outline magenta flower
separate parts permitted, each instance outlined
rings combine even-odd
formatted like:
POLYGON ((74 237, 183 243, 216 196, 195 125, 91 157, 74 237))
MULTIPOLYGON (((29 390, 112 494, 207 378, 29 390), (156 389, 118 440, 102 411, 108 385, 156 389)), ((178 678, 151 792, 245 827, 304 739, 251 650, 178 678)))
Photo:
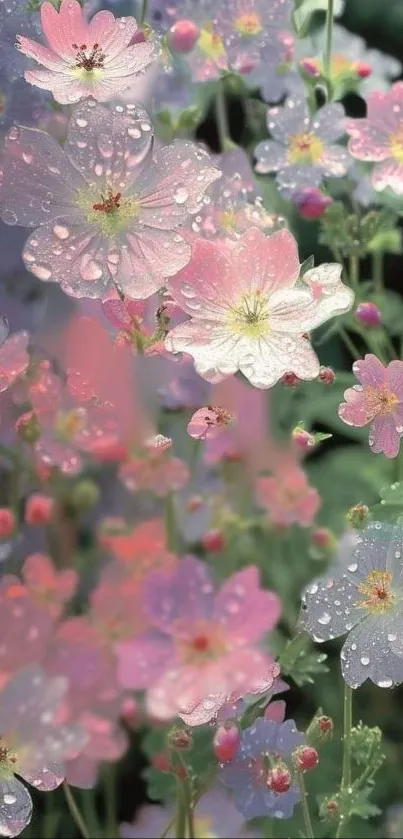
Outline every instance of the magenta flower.
POLYGON ((190 556, 183 559, 173 574, 153 573, 145 583, 144 610, 150 621, 152 629, 129 642, 117 645, 119 679, 124 688, 148 689, 147 702, 149 713, 160 719, 169 719, 179 713, 189 714, 200 704, 204 703, 205 721, 213 717, 221 705, 234 694, 241 695, 270 687, 278 673, 278 668, 271 657, 255 646, 276 623, 280 613, 280 604, 275 593, 259 589, 258 570, 251 566, 231 576, 216 594, 208 569, 203 562, 190 556))
POLYGON ((43 69, 25 70, 25 79, 33 85, 52 92, 56 101, 62 104, 71 104, 89 96, 103 102, 117 97, 120 92, 132 84, 136 76, 150 64, 154 57, 154 48, 150 42, 132 43, 137 27, 136 20, 132 17, 116 19, 110 11, 100 11, 87 24, 81 4, 76 0, 62 0, 59 13, 51 2, 42 2, 40 11, 42 27, 48 46, 43 45, 24 36, 18 36, 17 46, 21 53, 36 61, 43 69))
POLYGON ((340 417, 346 424, 358 427, 362 427, 370 423, 369 445, 372 451, 377 453, 383 452, 387 458, 393 458, 398 455, 400 444, 400 438, 403 431, 403 362, 398 360, 391 361, 386 368, 374 354, 368 354, 361 360, 355 361, 353 365, 353 371, 360 384, 347 389, 344 394, 345 402, 340 405, 338 412, 340 417))
POLYGON ((2 769, 0 781, 1 806, 0 811, 0 832, 2 836, 13 837, 18 836, 30 821, 32 812, 32 801, 28 791, 15 774, 42 791, 52 791, 64 781, 64 761, 76 756, 85 744, 86 737, 83 729, 75 724, 63 725, 57 717, 62 710, 67 684, 66 678, 48 678, 39 667, 33 665, 19 670, 4 687, 0 695, 0 721, 2 756, 2 769))
POLYGON ((221 175, 212 165, 206 152, 191 142, 176 141, 152 154, 153 130, 147 114, 135 105, 120 106, 110 111, 90 99, 76 108, 70 123, 65 149, 49 136, 35 129, 14 127, 7 137, 0 196, 0 213, 6 223, 38 228, 28 239, 23 252, 23 259, 28 269, 41 280, 59 282, 64 290, 73 296, 101 297, 116 284, 130 297, 148 298, 189 261, 192 247, 177 231, 202 207, 205 189, 221 175))
POLYGON ((375 163, 371 177, 371 183, 375 190, 379 191, 389 187, 399 195, 403 195, 403 82, 397 82, 386 92, 375 91, 369 94, 367 104, 367 117, 360 119, 349 119, 345 121, 345 128, 351 138, 348 147, 350 154, 354 157, 364 161, 371 161, 375 163))
POLYGON ((277 171, 276 182, 281 192, 289 199, 296 192, 306 187, 319 187, 325 177, 341 177, 346 174, 350 157, 345 148, 334 144, 345 132, 343 121, 344 109, 340 103, 334 103, 323 107, 311 118, 305 99, 288 97, 283 108, 272 108, 268 110, 267 123, 272 139, 260 142, 254 151, 257 159, 256 171, 263 174, 277 171))
POLYGON ((285 462, 271 477, 263 476, 257 479, 256 492, 258 503, 267 510, 269 520, 274 526, 287 527, 293 524, 298 524, 303 527, 310 527, 314 521, 321 504, 320 496, 316 489, 310 486, 304 471, 296 462, 285 462))
MULTIPOLYGON (((319 374, 319 363, 306 334, 334 315, 347 310, 352 306, 353 294, 346 289, 342 301, 339 295, 326 297, 326 303, 318 305, 309 284, 298 281, 300 268, 295 240, 289 231, 283 230, 266 237, 258 228, 250 228, 236 243, 226 247, 221 243, 198 240, 195 245, 191 262, 172 279, 169 288, 172 296, 191 319, 173 329, 166 338, 165 345, 170 352, 182 352, 193 356, 196 371, 209 382, 218 382, 240 370, 256 388, 272 387, 289 370, 302 379, 313 379, 319 374)), ((334 265, 324 265, 317 269, 322 283, 334 275, 334 265)))

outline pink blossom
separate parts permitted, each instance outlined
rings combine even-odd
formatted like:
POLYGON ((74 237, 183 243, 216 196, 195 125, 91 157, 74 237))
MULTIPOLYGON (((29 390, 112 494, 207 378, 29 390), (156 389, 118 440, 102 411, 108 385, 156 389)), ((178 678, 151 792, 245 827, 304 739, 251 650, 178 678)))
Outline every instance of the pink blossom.
POLYGON ((54 629, 54 621, 50 612, 39 603, 26 586, 15 576, 7 575, 2 578, 0 586, 0 634, 1 638, 0 655, 0 674, 11 673, 20 668, 32 663, 40 662, 43 658, 54 629))
MULTIPOLYGON (((319 362, 305 334, 341 311, 347 311, 352 305, 353 296, 347 289, 342 303, 338 294, 319 306, 310 288, 303 280, 299 282, 299 265, 296 242, 289 231, 282 230, 267 237, 257 228, 251 228, 236 242, 227 247, 221 243, 198 240, 195 245, 191 262, 170 281, 169 289, 173 297, 190 317, 188 321, 174 328, 165 339, 166 348, 172 352, 183 352, 193 356, 196 370, 201 376, 211 382, 218 382, 240 370, 256 388, 272 387, 287 372, 293 372, 302 379, 313 379, 319 374, 319 362)), ((334 275, 334 266, 324 265, 319 268, 322 280, 334 275)))
POLYGON ((69 601, 74 594, 78 584, 78 574, 74 569, 56 570, 50 557, 43 554, 37 553, 28 555, 24 563, 22 571, 22 577, 31 597, 41 606, 48 611, 53 618, 59 617, 63 610, 65 603, 69 601))
POLYGON ((43 281, 59 282, 67 293, 77 297, 102 297, 116 285, 129 297, 148 298, 164 285, 166 280, 187 264, 191 255, 191 244, 177 231, 181 226, 190 225, 192 217, 202 207, 205 190, 221 175, 203 149, 191 142, 178 140, 153 152, 153 128, 147 113, 137 106, 128 104, 108 109, 90 99, 77 106, 70 120, 65 148, 48 135, 35 129, 14 126, 6 139, 0 195, 0 214, 6 223, 39 228, 27 239, 22 256, 28 269, 43 281))
POLYGON ((90 599, 89 619, 104 642, 112 646, 121 640, 127 639, 141 633, 149 626, 142 607, 142 577, 130 573, 131 569, 118 562, 110 562, 105 566, 95 589, 91 592, 90 599))
POLYGON ((212 718, 224 702, 237 691, 239 695, 268 688, 278 674, 278 668, 270 656, 258 649, 256 645, 277 622, 280 612, 280 604, 275 594, 260 589, 257 569, 251 566, 231 576, 216 594, 207 566, 193 557, 185 557, 175 573, 169 575, 160 573, 150 574, 145 586, 145 607, 152 629, 135 639, 118 645, 119 675, 122 686, 138 689, 148 688, 147 703, 149 713, 160 719, 168 719, 179 713, 186 716, 203 703, 207 720, 212 718))
POLYGON ((80 3, 76 0, 62 0, 59 13, 51 2, 43 2, 40 9, 42 28, 48 47, 23 36, 18 36, 17 48, 29 58, 34 59, 42 69, 25 70, 25 79, 33 85, 51 91, 56 101, 62 104, 71 104, 90 96, 99 101, 104 102, 114 98, 123 90, 133 84, 134 78, 149 65, 154 57, 154 48, 151 42, 132 43, 137 27, 136 21, 133 17, 116 19, 110 11, 100 11, 87 23, 80 3))
POLYGON ((28 367, 30 358, 27 351, 27 347, 29 340, 29 333, 25 331, 14 334, 7 338, 0 348, 0 393, 9 388, 20 376, 24 374, 28 367))
POLYGON ((120 529, 107 528, 107 522, 105 522, 100 537, 101 544, 109 550, 117 560, 123 564, 131 577, 139 582, 145 578, 150 571, 157 571, 172 572, 177 565, 178 559, 168 548, 164 522, 158 518, 143 522, 135 527, 126 526, 120 529))
POLYGON ((2 748, 2 770, 0 782, 1 805, 0 812, 0 834, 9 837, 17 836, 31 820, 32 802, 28 791, 15 774, 42 791, 52 791, 64 781, 64 761, 73 757, 83 748, 86 738, 84 730, 76 724, 61 724, 58 715, 62 709, 68 681, 64 678, 50 678, 38 667, 33 665, 19 670, 6 685, 0 694, 0 720, 2 748))
POLYGON ((225 428, 233 421, 233 417, 223 408, 219 406, 212 406, 210 405, 199 409, 194 413, 189 422, 187 428, 188 434, 195 439, 205 440, 213 438, 219 435, 223 428, 225 428))
POLYGON ((349 119, 345 121, 345 127, 351 138, 348 147, 350 154, 360 160, 375 162, 371 177, 372 186, 379 191, 389 187, 399 195, 403 195, 403 82, 395 82, 388 92, 375 91, 368 94, 367 107, 367 117, 360 119, 349 119))
POLYGON ((272 476, 263 476, 257 479, 256 492, 258 503, 267 510, 270 522, 276 526, 287 527, 293 524, 298 524, 303 527, 309 527, 314 521, 321 504, 320 497, 316 489, 309 485, 305 472, 298 464, 291 460, 289 462, 285 461, 280 469, 275 471, 272 476))
POLYGON ((398 360, 391 361, 386 368, 374 354, 368 354, 362 359, 354 362, 353 371, 359 383, 346 390, 344 394, 345 402, 339 406, 339 416, 347 424, 357 427, 361 427, 371 423, 369 438, 369 444, 372 451, 376 453, 383 452, 387 458, 393 458, 398 455, 400 444, 400 437, 403 431, 403 362, 398 360))
POLYGON ((180 489, 187 483, 189 476, 189 470, 186 463, 178 458, 172 456, 170 452, 172 441, 159 434, 147 442, 138 456, 132 457, 120 467, 119 474, 120 478, 128 490, 133 491, 144 489, 150 490, 159 496, 163 496, 171 491, 180 489))

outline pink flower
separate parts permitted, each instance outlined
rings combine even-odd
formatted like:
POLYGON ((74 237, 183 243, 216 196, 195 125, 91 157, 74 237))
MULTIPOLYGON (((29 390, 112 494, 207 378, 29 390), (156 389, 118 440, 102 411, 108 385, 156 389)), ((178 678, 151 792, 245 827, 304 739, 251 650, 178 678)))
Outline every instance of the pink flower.
POLYGON ((345 127, 351 138, 348 147, 350 154, 359 160, 370 161, 375 163, 372 173, 371 180, 374 189, 379 191, 389 187, 399 195, 403 195, 403 82, 397 82, 386 92, 375 91, 368 95, 367 108, 367 117, 360 119, 349 119, 345 121, 345 127))
POLYGON ((212 406, 210 405, 199 409, 194 413, 189 422, 187 428, 188 434, 195 439, 202 440, 215 438, 220 435, 221 431, 229 425, 234 419, 225 409, 218 406, 212 406))
POLYGON ((119 105, 110 110, 90 99, 78 106, 69 122, 68 136, 64 148, 48 135, 35 129, 14 126, 6 139, 0 195, 0 213, 6 223, 38 228, 27 240, 22 255, 27 268, 41 280, 58 282, 67 293, 77 297, 102 297, 116 285, 129 297, 147 298, 164 285, 167 279, 186 265, 191 256, 191 246, 177 230, 190 222, 201 207, 206 189, 220 176, 205 150, 190 142, 179 140, 160 148, 153 155, 153 128, 145 111, 134 105, 119 105))
POLYGON ((371 450, 376 453, 383 452, 387 458, 393 458, 398 455, 400 444, 400 437, 403 431, 403 362, 398 360, 391 361, 386 368, 374 354, 367 354, 364 359, 354 362, 353 372, 360 383, 345 391, 344 396, 346 402, 339 406, 339 416, 347 424, 357 427, 361 427, 371 423, 369 443, 371 450))
POLYGON ((137 689, 148 688, 147 701, 149 713, 160 719, 169 719, 177 714, 189 715, 197 706, 204 705, 205 722, 211 719, 225 701, 235 693, 241 695, 270 687, 279 670, 270 656, 255 646, 277 622, 280 612, 280 604, 275 594, 260 589, 257 569, 251 566, 235 574, 224 583, 219 591, 215 593, 208 568, 204 563, 190 556, 183 559, 174 574, 151 573, 144 589, 144 608, 153 628, 139 637, 118 645, 119 675, 122 686, 137 689))
POLYGON ((2 836, 13 837, 19 835, 30 821, 32 812, 32 801, 28 791, 14 773, 41 791, 55 790, 64 780, 64 760, 75 756, 85 744, 86 736, 84 730, 76 724, 63 725, 58 718, 61 711, 68 682, 63 678, 50 678, 38 667, 33 665, 19 670, 5 686, 0 695, 0 718, 2 753, 2 771, 0 781, 1 806, 0 811, 0 832, 2 836))
MULTIPOLYGON (((198 240, 195 245, 191 262, 170 281, 169 289, 174 299, 192 319, 172 329, 165 340, 166 348, 172 352, 183 352, 193 356, 196 370, 202 377, 212 382, 218 382, 240 370, 256 388, 272 387, 287 372, 292 372, 302 379, 313 379, 319 374, 319 362, 305 334, 341 311, 346 311, 352 306, 353 294, 346 290, 343 304, 338 296, 329 298, 325 305, 318 305, 311 290, 303 280, 299 282, 299 264, 296 242, 290 232, 282 230, 267 237, 257 228, 251 228, 236 242, 227 247, 220 243, 198 240)), ((334 275, 334 265, 324 265, 319 268, 322 280, 334 275)))
POLYGON ((164 522, 158 518, 143 522, 134 528, 129 526, 125 529, 123 524, 123 528, 113 530, 111 521, 109 528, 104 526, 100 538, 101 544, 111 552, 115 558, 123 564, 131 577, 139 582, 144 579, 150 571, 159 571, 170 572, 174 570, 178 561, 177 557, 168 550, 165 527, 164 522))
POLYGON ((41 605, 24 584, 15 576, 7 575, 2 578, 0 586, 0 635, 1 639, 0 652, 0 674, 11 673, 20 668, 32 663, 36 663, 42 660, 54 630, 54 621, 49 611, 41 605))
POLYGON ((65 605, 73 596, 78 584, 78 574, 74 569, 56 570, 50 557, 44 554, 36 553, 28 556, 23 564, 22 576, 29 593, 33 600, 45 609, 54 618, 58 618, 61 614, 65 605))
POLYGON ((257 479, 256 490, 258 503, 267 510, 270 522, 276 526, 287 527, 293 524, 298 524, 303 527, 309 527, 313 522, 321 504, 320 497, 316 489, 310 486, 304 471, 294 462, 286 461, 279 470, 269 477, 264 476, 257 479))
POLYGON ((128 490, 135 491, 142 489, 150 490, 159 496, 164 496, 171 491, 180 489, 187 483, 189 476, 189 470, 186 463, 178 458, 172 457, 170 451, 172 444, 171 440, 160 435, 156 435, 147 442, 138 457, 134 456, 120 467, 119 476, 128 490))
POLYGON ((130 575, 130 569, 117 562, 110 562, 105 567, 102 572, 96 588, 91 592, 89 618, 102 640, 113 648, 117 642, 128 639, 143 632, 148 626, 148 622, 143 612, 142 603, 142 581, 141 576, 130 575))
POLYGON ((27 347, 29 340, 29 333, 25 331, 14 334, 7 338, 0 348, 0 393, 9 388, 19 377, 25 373, 29 364, 29 356, 27 351, 27 347))
POLYGON ((56 101, 62 104, 71 104, 90 96, 102 102, 115 98, 123 90, 132 84, 136 76, 150 64, 154 57, 154 49, 151 42, 131 43, 137 28, 136 20, 132 17, 116 19, 110 11, 99 11, 88 24, 80 3, 76 0, 62 0, 58 13, 51 2, 41 3, 41 23, 48 47, 23 36, 18 36, 17 46, 19 50, 45 69, 25 70, 25 79, 33 85, 51 91, 56 101))

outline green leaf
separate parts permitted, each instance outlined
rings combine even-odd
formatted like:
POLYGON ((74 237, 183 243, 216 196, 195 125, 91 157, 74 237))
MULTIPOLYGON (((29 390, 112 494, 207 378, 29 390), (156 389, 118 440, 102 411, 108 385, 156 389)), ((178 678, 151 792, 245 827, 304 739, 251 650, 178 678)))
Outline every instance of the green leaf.
MULTIPOLYGON (((304 0, 304 2, 298 4, 293 14, 293 20, 296 31, 299 37, 304 37, 308 32, 312 16, 317 12, 326 12, 328 8, 328 0, 304 0)), ((334 9, 334 16, 341 14, 343 10, 343 0, 335 0, 334 9)))
POLYGON ((311 640, 306 633, 301 633, 287 643, 279 659, 279 663, 283 674, 292 678, 298 686, 314 682, 313 676, 328 672, 328 667, 323 663, 327 659, 327 655, 312 648, 311 640))
POLYGON ((301 278, 310 270, 314 268, 314 257, 315 256, 311 255, 301 264, 299 277, 301 278))

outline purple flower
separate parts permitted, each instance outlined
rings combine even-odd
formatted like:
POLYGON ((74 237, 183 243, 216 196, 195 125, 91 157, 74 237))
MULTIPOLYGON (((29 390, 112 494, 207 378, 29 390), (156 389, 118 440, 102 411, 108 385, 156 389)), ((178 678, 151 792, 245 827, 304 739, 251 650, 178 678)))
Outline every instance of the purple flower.
POLYGON ((0 835, 11 837, 18 836, 30 821, 32 812, 32 800, 26 787, 15 776, 14 772, 41 791, 50 791, 58 787, 64 779, 63 761, 76 755, 85 744, 85 734, 79 725, 62 725, 57 720, 57 715, 62 705, 67 687, 67 680, 62 677, 49 679, 39 667, 32 665, 18 671, 5 686, 0 695, 1 762, 0 793, 0 835))
POLYGON ((344 134, 343 120, 344 114, 343 106, 339 103, 323 106, 315 115, 311 117, 305 100, 290 97, 282 108, 272 108, 268 110, 267 119, 268 127, 273 139, 260 142, 254 151, 257 159, 256 171, 262 174, 277 172, 276 181, 280 191, 288 198, 298 190, 306 187, 319 186, 325 177, 341 177, 346 174, 349 158, 347 150, 333 143, 344 134))
POLYGON ((5 223, 39 228, 27 240, 23 253, 25 265, 41 280, 59 282, 64 290, 73 296, 100 297, 115 283, 130 297, 143 298, 150 296, 190 260, 192 246, 178 233, 178 228, 187 223, 203 204, 205 190, 220 174, 204 150, 188 141, 176 141, 152 154, 153 130, 146 112, 133 105, 118 106, 112 111, 88 99, 75 110, 70 122, 65 150, 46 133, 23 127, 13 127, 7 138, 2 182, 0 189, 0 210, 5 223))
POLYGON ((357 538, 356 547, 344 572, 342 567, 333 578, 326 577, 316 581, 308 587, 304 596, 301 622, 304 628, 316 641, 320 643, 349 633, 341 652, 341 666, 344 679, 351 687, 357 688, 368 678, 380 687, 390 687, 403 681, 403 583, 402 560, 403 541, 401 528, 375 522, 368 525, 357 538))
POLYGON ((293 782, 288 791, 280 794, 273 791, 267 785, 268 773, 272 763, 289 761, 294 750, 304 742, 304 735, 297 730, 293 719, 280 723, 259 717, 251 727, 243 731, 240 747, 234 760, 221 769, 220 777, 222 782, 233 791, 236 807, 246 820, 262 816, 268 816, 276 818, 288 818, 292 816, 295 804, 300 800, 299 789, 293 782))

